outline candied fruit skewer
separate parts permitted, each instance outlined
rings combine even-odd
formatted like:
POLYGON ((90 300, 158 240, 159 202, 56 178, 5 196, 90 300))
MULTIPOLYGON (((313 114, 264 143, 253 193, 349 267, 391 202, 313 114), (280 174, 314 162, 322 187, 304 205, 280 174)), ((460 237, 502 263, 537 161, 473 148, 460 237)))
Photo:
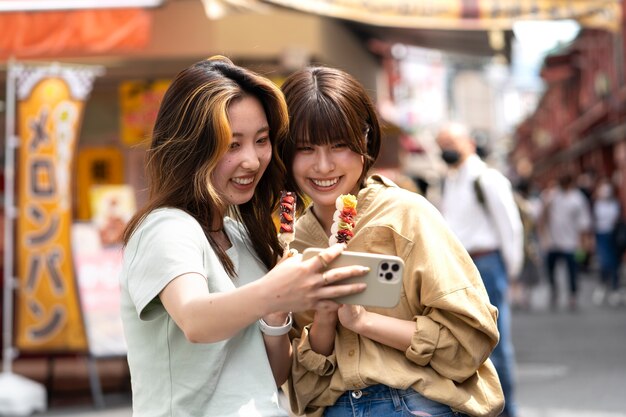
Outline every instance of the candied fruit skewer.
POLYGON ((278 236, 279 240, 284 247, 286 251, 289 251, 289 244, 295 240, 295 220, 296 216, 295 212, 296 206, 296 201, 295 194, 290 191, 282 191, 279 206, 279 213, 280 227, 278 236))

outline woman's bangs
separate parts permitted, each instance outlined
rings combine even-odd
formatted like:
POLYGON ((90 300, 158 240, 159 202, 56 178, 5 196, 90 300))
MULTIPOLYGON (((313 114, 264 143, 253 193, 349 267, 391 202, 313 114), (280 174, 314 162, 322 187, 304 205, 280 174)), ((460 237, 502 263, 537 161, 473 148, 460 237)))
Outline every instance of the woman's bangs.
POLYGON ((322 102, 316 102, 314 106, 306 106, 299 115, 294 117, 297 123, 293 123, 292 128, 293 136, 298 144, 306 144, 320 146, 332 144, 338 140, 349 140, 352 136, 349 123, 336 108, 326 105, 322 102))

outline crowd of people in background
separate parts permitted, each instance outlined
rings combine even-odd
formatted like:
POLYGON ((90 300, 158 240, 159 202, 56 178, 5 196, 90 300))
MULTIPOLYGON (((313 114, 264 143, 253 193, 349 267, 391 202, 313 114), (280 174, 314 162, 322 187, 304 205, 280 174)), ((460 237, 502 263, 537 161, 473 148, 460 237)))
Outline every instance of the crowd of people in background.
MULTIPOLYGON (((545 278, 550 288, 549 308, 558 309, 562 300, 561 294, 566 292, 563 288, 559 288, 558 271, 559 264, 564 264, 567 272, 567 306, 573 310, 577 309, 580 302, 580 278, 593 281, 594 289, 592 295, 592 304, 616 307, 626 303, 626 298, 620 284, 620 271, 625 250, 624 211, 616 192, 616 186, 610 177, 598 177, 592 173, 586 172, 577 176, 567 173, 562 175, 542 189, 537 185, 525 197, 533 208, 534 222, 529 231, 539 254, 537 259, 542 263, 533 278, 529 282, 521 281, 528 297, 533 287, 545 278)), ((528 298, 521 301, 518 307, 529 308, 528 298)))
MULTIPOLYGON (((533 294, 539 283, 547 284, 549 293, 547 305, 551 310, 559 310, 563 304, 570 310, 578 310, 580 302, 580 279, 593 281, 592 303, 598 306, 604 305, 615 307, 626 304, 626 292, 621 284, 621 270, 626 249, 626 213, 619 198, 615 181, 609 176, 602 176, 592 171, 586 171, 578 174, 566 172, 543 185, 528 177, 517 178, 510 184, 523 227, 523 260, 521 269, 514 274, 509 274, 508 298, 513 309, 528 310, 533 307, 533 294), (561 278, 562 267, 564 271, 565 282, 561 278)), ((440 144, 442 160, 450 166, 449 151, 440 144)), ((451 197, 444 186, 441 197, 461 201, 463 196, 451 197)), ((475 156, 487 159, 489 152, 479 152, 476 145, 475 156)), ((475 221, 464 226, 471 229, 477 225, 475 221)), ((439 204, 445 215, 445 200, 439 204)), ((443 183, 447 184, 448 180, 444 175, 443 183)))
POLYGON ((483 161, 488 153, 480 149, 465 126, 453 123, 442 127, 437 137, 441 159, 448 168, 442 178, 438 207, 454 232, 465 247, 475 264, 487 289, 491 303, 498 308, 499 343, 491 354, 491 359, 496 367, 506 400, 502 416, 517 416, 515 400, 514 373, 515 356, 510 331, 510 309, 531 310, 534 289, 543 281, 549 286, 548 309, 559 310, 565 297, 567 309, 574 311, 579 308, 581 272, 596 281, 591 301, 596 305, 618 306, 626 303, 626 293, 620 289, 620 270, 626 247, 626 226, 623 209, 611 177, 598 177, 591 172, 585 172, 576 177, 569 173, 564 173, 543 188, 528 178, 518 178, 514 184, 483 161), (558 274, 560 265, 565 266, 567 287, 563 289, 558 274))

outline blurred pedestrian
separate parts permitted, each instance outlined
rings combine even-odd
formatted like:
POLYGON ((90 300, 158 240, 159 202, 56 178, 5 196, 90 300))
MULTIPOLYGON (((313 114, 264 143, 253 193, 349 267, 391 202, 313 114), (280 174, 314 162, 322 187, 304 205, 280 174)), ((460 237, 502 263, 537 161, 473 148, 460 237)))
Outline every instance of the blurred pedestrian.
MULTIPOLYGON (((579 174, 575 179, 576 186, 582 193, 585 197, 589 208, 592 213, 593 210, 593 205, 595 200, 594 195, 594 191, 597 180, 597 175, 595 170, 586 170, 579 174)), ((591 270, 593 243, 594 245, 594 238, 593 233, 585 233, 582 238, 584 240, 576 252, 576 259, 579 271, 582 272, 590 272, 591 270)))
POLYGON ((539 242, 539 238, 537 225, 541 210, 541 204, 540 199, 533 195, 531 188, 531 182, 527 179, 521 179, 515 187, 514 196, 516 204, 519 210, 521 219, 523 226, 523 249, 524 257, 521 271, 517 280, 511 281, 511 302, 513 307, 528 310, 530 307, 530 303, 532 290, 541 280, 543 273, 543 257, 539 242))
POLYGON ((315 308, 338 308, 329 297, 363 290, 363 285, 324 286, 350 275, 363 275, 363 268, 354 266, 321 273, 322 268, 340 254, 342 246, 335 245, 309 261, 301 262, 295 256, 275 265, 282 251, 271 216, 279 197, 284 170, 281 162, 273 157, 276 141, 287 132, 288 118, 283 95, 271 81, 234 64, 224 57, 213 57, 190 66, 178 74, 166 92, 158 113, 148 157, 147 171, 150 179, 150 200, 131 220, 124 234, 125 249, 121 283, 121 311, 127 345, 132 387, 133 417, 210 416, 288 416, 278 403, 278 387, 286 380, 290 370, 291 352, 288 336, 292 321, 289 312, 315 308))
POLYGON ((569 283, 569 308, 573 310, 577 307, 579 265, 576 260, 576 251, 582 251, 586 252, 590 249, 587 245, 588 237, 591 227, 591 217, 586 197, 575 185, 572 176, 565 174, 559 178, 557 187, 544 191, 542 196, 543 206, 543 213, 547 235, 547 243, 546 266, 551 290, 550 301, 552 309, 557 308, 558 302, 558 290, 555 276, 557 263, 561 260, 565 262, 567 267, 569 283))
POLYGON ((313 202, 299 218, 293 248, 326 247, 333 232, 337 198, 348 193, 356 197, 356 214, 350 224, 352 236, 348 243, 348 250, 401 256, 405 263, 401 301, 393 309, 343 304, 337 311, 319 310, 295 315, 293 348, 295 352, 289 395, 293 410, 308 416, 348 417, 369 415, 375 417, 432 416, 496 416, 502 408, 503 394, 495 369, 488 357, 497 342, 496 309, 490 304, 483 284, 467 253, 449 229, 439 212, 422 196, 399 187, 381 175, 367 176, 381 149, 381 130, 374 106, 363 86, 346 72, 326 67, 313 67, 294 72, 282 85, 290 115, 290 136, 278 146, 287 168, 288 188, 296 191, 301 202, 305 194, 313 202))
POLYGON ((515 377, 514 372, 515 360, 511 334, 511 318, 508 297, 509 281, 516 278, 520 271, 523 259, 523 228, 518 208, 515 203, 511 184, 508 179, 496 170, 487 166, 476 153, 476 145, 464 125, 451 123, 441 128, 436 140, 441 150, 441 157, 449 168, 443 187, 441 206, 441 210, 450 227, 468 251, 480 273, 492 304, 499 308, 498 323, 500 341, 492 353, 491 358, 498 372, 505 396, 505 406, 502 416, 513 417, 517 416, 514 388, 515 377))
POLYGON ((619 284, 619 276, 620 258, 614 237, 616 227, 621 215, 621 205, 614 192, 614 185, 607 179, 603 179, 599 182, 594 196, 593 213, 593 223, 595 235, 595 251, 600 267, 600 283, 593 293, 592 300, 598 306, 606 300, 610 305, 615 306, 620 303, 619 284))

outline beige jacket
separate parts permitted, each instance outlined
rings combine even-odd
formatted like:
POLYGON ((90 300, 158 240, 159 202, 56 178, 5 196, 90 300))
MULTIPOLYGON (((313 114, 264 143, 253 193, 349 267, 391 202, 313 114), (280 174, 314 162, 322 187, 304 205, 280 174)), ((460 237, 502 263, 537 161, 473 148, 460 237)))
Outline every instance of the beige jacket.
MULTIPOLYGON (((497 416, 503 407, 504 398, 495 369, 488 357, 500 337, 496 326, 497 310, 490 303, 479 274, 467 252, 449 230, 439 212, 420 195, 401 189, 384 177, 374 176, 368 179, 368 185, 358 195, 355 235, 349 243, 347 250, 396 255, 404 259, 405 265, 401 302, 392 309, 367 308, 374 312, 416 322, 411 346, 404 353, 351 332, 338 323, 334 351, 329 357, 312 351, 308 337, 309 326, 312 321, 312 312, 296 315, 294 328, 291 333, 295 353, 291 377, 288 383, 290 402, 294 412, 311 416, 322 416, 325 407, 334 404, 344 391, 380 384, 401 389, 410 387, 432 400, 447 404, 454 410, 474 416, 497 416)), ((291 247, 301 251, 309 247, 328 247, 328 237, 310 209, 297 221, 296 240, 291 247)))

